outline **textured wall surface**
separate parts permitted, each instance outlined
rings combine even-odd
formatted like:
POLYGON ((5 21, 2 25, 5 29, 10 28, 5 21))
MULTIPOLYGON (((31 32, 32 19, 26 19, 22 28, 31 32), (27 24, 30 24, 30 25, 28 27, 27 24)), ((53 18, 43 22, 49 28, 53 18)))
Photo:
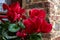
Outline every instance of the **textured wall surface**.
POLYGON ((53 28, 51 34, 51 40, 60 40, 60 1, 58 0, 49 0, 50 4, 50 21, 53 26, 53 28))

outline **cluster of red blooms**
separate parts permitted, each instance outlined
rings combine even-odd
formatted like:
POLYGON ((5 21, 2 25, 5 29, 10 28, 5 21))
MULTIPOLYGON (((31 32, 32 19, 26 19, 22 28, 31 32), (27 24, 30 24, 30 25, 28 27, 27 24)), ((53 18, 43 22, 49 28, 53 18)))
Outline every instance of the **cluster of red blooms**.
MULTIPOLYGON (((29 12, 29 18, 28 18, 24 20, 23 21, 24 26, 25 24, 25 29, 21 30, 20 30, 15 34, 19 37, 26 37, 28 35, 35 33, 41 33, 39 32, 44 33, 49 33, 52 29, 52 25, 48 23, 45 19, 46 15, 46 11, 44 10, 35 9, 31 9, 29 12)), ((22 16, 22 15, 24 11, 25 10, 21 8, 18 2, 16 3, 12 3, 14 4, 7 6, 9 5, 3 4, 3 8, 8 10, 7 13, 7 17, 9 21, 10 19, 10 22, 15 22, 17 19, 19 21, 22 16)), ((24 18, 26 18, 25 15, 24 18)))
POLYGON ((6 10, 7 8, 7 14, 6 14, 8 18, 10 21, 11 22, 15 22, 16 20, 19 21, 22 16, 23 19, 24 15, 22 15, 25 11, 25 10, 21 8, 19 3, 18 2, 16 3, 10 4, 12 5, 3 4, 3 9, 6 10))
POLYGON ((49 33, 52 29, 52 25, 48 23, 45 19, 46 13, 44 10, 32 9, 29 11, 29 16, 31 17, 27 18, 29 19, 23 20, 24 26, 25 24, 25 29, 21 31, 17 32, 17 36, 21 37, 25 37, 29 34, 38 33, 42 32, 40 33, 49 33))

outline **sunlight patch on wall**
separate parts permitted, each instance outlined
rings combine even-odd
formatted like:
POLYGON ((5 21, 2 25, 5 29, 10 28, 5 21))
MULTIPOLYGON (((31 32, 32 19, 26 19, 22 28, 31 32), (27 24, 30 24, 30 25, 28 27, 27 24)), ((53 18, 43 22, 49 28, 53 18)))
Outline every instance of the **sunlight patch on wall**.
POLYGON ((60 1, 58 0, 48 0, 50 3, 50 21, 53 25, 53 28, 58 31, 60 31, 60 27, 59 29, 60 26, 59 23, 60 25, 60 1), (58 24, 59 26, 57 26, 58 24))

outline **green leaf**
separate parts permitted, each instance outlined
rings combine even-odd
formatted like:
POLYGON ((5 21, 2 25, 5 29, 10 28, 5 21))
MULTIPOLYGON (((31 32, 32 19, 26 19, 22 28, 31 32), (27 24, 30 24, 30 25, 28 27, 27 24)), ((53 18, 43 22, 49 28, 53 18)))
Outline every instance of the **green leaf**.
POLYGON ((3 39, 0 39, 1 40, 22 40, 18 37, 13 39, 8 39, 4 37, 1 38, 3 39))
POLYGON ((21 22, 18 23, 20 27, 24 29, 25 27, 23 23, 21 22))
POLYGON ((1 23, 0 25, 2 28, 7 30, 10 23, 7 21, 5 23, 1 23))
POLYGON ((18 32, 16 31, 20 30, 20 26, 19 28, 16 24, 10 24, 8 28, 9 31, 12 32, 18 32))
POLYGON ((36 34, 32 34, 32 36, 31 34, 29 40, 42 40, 42 36, 36 34))
POLYGON ((15 38, 13 39, 6 39, 9 40, 22 40, 19 38, 15 38))
POLYGON ((0 23, 0 37, 2 34, 2 27, 0 23))

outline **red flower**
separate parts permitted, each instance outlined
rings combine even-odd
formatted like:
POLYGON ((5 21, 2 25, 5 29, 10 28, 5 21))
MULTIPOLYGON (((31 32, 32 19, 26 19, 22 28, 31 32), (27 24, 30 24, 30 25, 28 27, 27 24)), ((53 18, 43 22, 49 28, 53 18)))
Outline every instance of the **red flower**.
POLYGON ((25 13, 25 10, 20 7, 20 3, 16 2, 17 3, 14 3, 8 6, 7 4, 3 4, 3 9, 6 9, 8 10, 6 16, 7 14, 7 16, 11 23, 12 22, 19 21, 24 11, 25 13), (7 8, 7 7, 8 7, 9 8, 7 8))
POLYGON ((3 3, 3 8, 4 10, 9 9, 9 6, 7 4, 3 3))
POLYGON ((39 10, 37 9, 33 9, 29 11, 29 14, 31 18, 32 18, 39 15, 39 10))
POLYGON ((52 25, 48 23, 45 19, 45 17, 46 15, 44 10, 32 10, 34 11, 30 11, 30 18, 29 18, 25 20, 23 20, 24 26, 25 24, 25 30, 24 28, 25 32, 25 33, 30 34, 37 33, 41 33, 39 32, 44 33, 49 33, 52 29, 52 25), (38 14, 37 15, 37 13, 38 13, 38 14))
POLYGON ((9 6, 11 9, 13 11, 19 14, 23 13, 25 10, 20 7, 20 3, 19 2, 15 2, 17 3, 14 3, 9 6))
POLYGON ((39 10, 39 17, 45 18, 46 16, 46 11, 44 10, 39 10))
POLYGON ((22 15, 21 17, 22 19, 26 19, 28 18, 24 15, 22 15))
POLYGON ((30 34, 33 33, 41 33, 39 32, 45 33, 49 33, 52 29, 52 25, 47 22, 47 21, 42 18, 35 17, 35 18, 24 20, 24 24, 26 28, 25 27, 26 33, 30 34))
POLYGON ((42 20, 41 27, 41 32, 44 33, 49 33, 52 29, 52 25, 47 22, 48 21, 42 20))
POLYGON ((11 22, 15 22, 16 20, 20 20, 20 14, 18 14, 15 12, 7 12, 7 16, 9 17, 7 17, 10 21, 11 22))
POLYGON ((29 20, 31 19, 26 19, 28 20, 24 20, 24 24, 26 29, 25 30, 26 32, 30 34, 32 32, 31 29, 31 22, 29 20))
POLYGON ((29 11, 29 14, 31 18, 34 18, 35 16, 45 18, 46 14, 46 11, 45 10, 33 9, 29 11))
POLYGON ((26 31, 19 32, 19 31, 15 34, 19 37, 26 37, 28 35, 24 32, 26 31))
POLYGON ((40 28, 39 30, 40 26, 40 22, 41 24, 40 20, 37 19, 39 18, 32 18, 34 19, 30 19, 24 20, 24 22, 26 33, 30 34, 35 33, 36 33, 40 32, 40 28))

